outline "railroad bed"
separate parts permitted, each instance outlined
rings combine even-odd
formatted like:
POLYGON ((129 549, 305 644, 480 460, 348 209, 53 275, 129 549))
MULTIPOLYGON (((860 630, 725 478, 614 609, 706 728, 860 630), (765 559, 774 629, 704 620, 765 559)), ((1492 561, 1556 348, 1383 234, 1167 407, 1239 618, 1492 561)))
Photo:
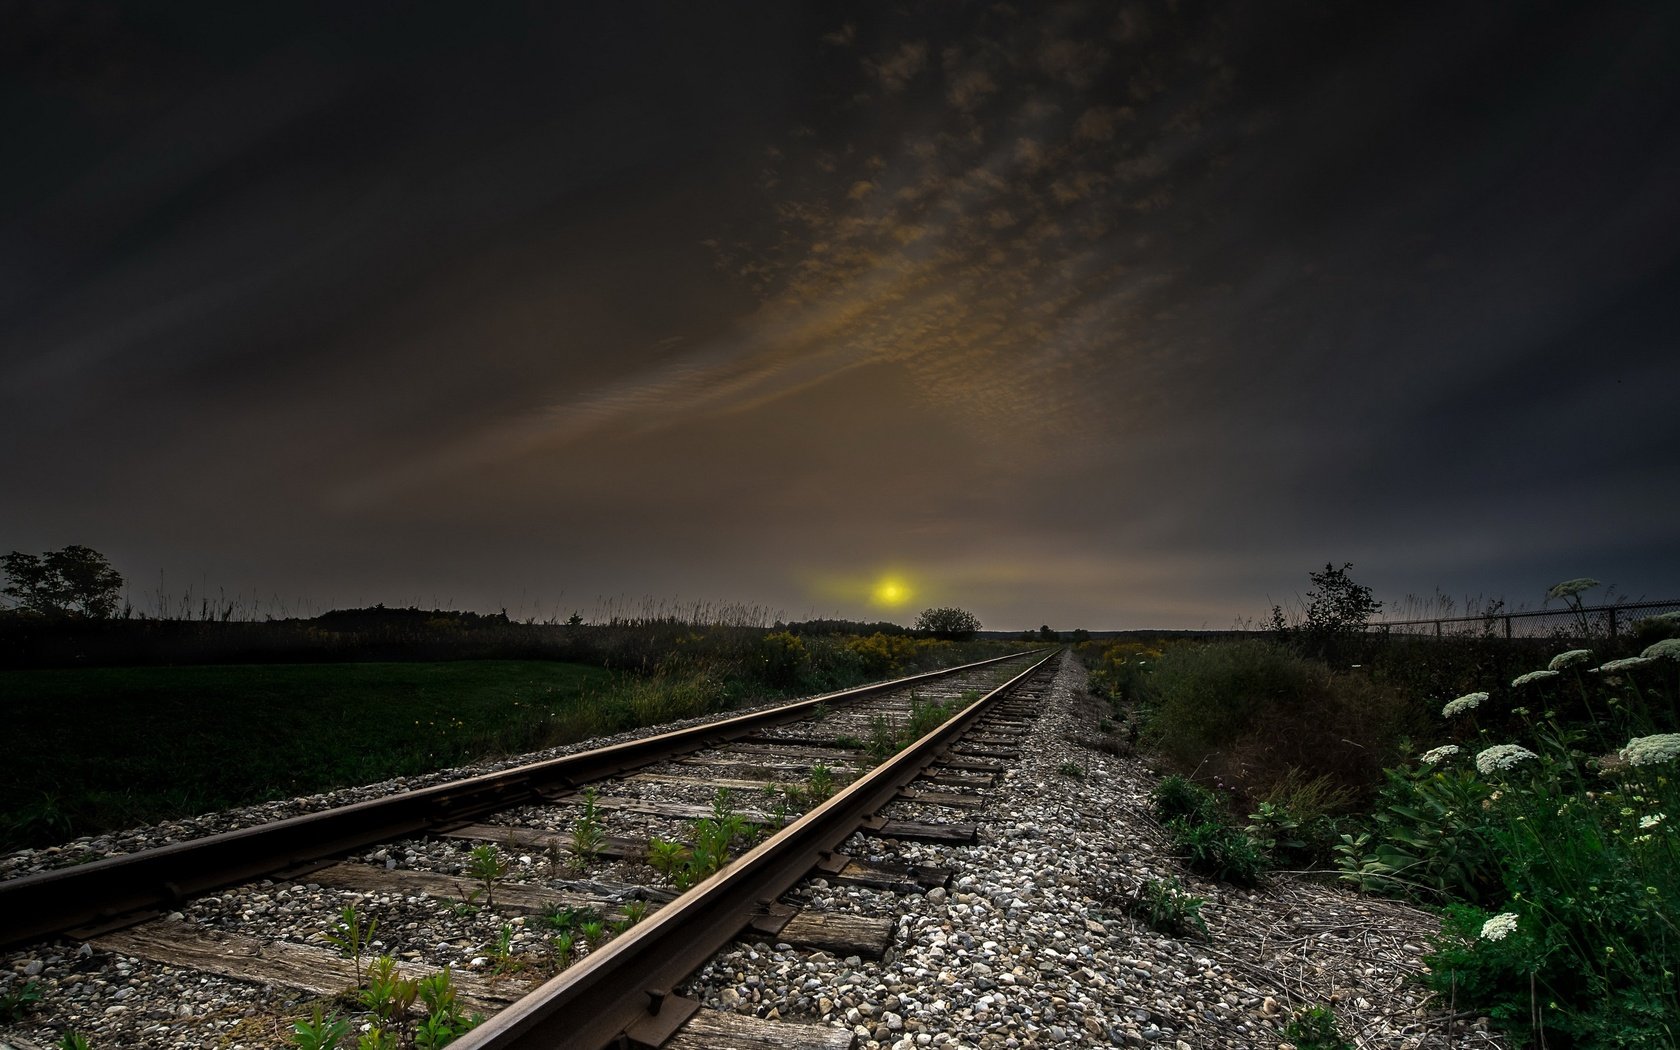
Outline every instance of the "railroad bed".
MULTIPOLYGON (((16 942, 63 929, 61 936, 16 947, 8 993, 32 980, 40 998, 12 1041, 58 1040, 53 1031, 76 1030, 100 1046, 291 1045, 291 1021, 314 1006, 361 1015, 340 993, 370 983, 367 965, 376 954, 393 956, 398 974, 418 978, 448 968, 463 1009, 495 1020, 454 1045, 570 1045, 493 1036, 503 1012, 557 970, 588 972, 641 932, 633 924, 666 911, 687 885, 741 882, 735 861, 719 876, 684 855, 703 855, 703 836, 724 826, 728 857, 736 858, 776 831, 840 792, 895 750, 1043 657, 998 660, 874 687, 706 724, 685 737, 672 733, 272 824, 241 827, 205 838, 0 881, 0 937, 16 942), (331 944, 376 920, 370 946, 358 955, 331 944), (678 863, 650 867, 650 846, 678 863), (411 831, 383 840, 369 829, 411 831)), ((876 819, 873 833, 973 839, 975 826, 953 821, 1001 771, 1021 717, 1035 711, 1030 697, 1007 709, 988 696, 988 723, 949 765, 925 770, 932 752, 863 806, 841 833, 825 832, 832 846, 882 803, 902 793, 923 809, 922 821, 876 819)), ((750 922, 814 949, 883 953, 891 923, 801 918, 789 908, 733 903, 704 922, 731 925, 716 946, 750 922)), ((914 872, 854 863, 822 853, 832 878, 920 889, 914 872)), ((682 1018, 674 1005, 632 1033, 656 1046, 682 1018)), ((801 875, 820 859, 808 844, 801 858, 779 863, 801 875)), ((688 1039, 719 1037, 701 1016, 683 1028, 688 1039)), ((673 917, 678 941, 700 943, 673 917)), ((621 1026, 588 1042, 607 1046, 621 1026)), ((742 1022, 718 1019, 733 1039, 742 1022)), ((951 722, 979 717, 980 704, 951 722)))
MULTIPOLYGON (((1077 662, 1064 658, 1016 744, 1021 753, 973 805, 944 811, 944 822, 975 826, 974 841, 931 843, 856 833, 839 847, 852 863, 911 876, 883 885, 822 873, 800 880, 777 901, 812 925, 886 939, 852 945, 799 943, 800 933, 747 931, 673 984, 673 998, 699 1002, 702 1010, 667 1044, 681 1048, 917 1047, 1152 1046, 1186 1048, 1277 1046, 1293 1008, 1333 1003, 1344 1034, 1361 1047, 1498 1047, 1473 1017, 1459 1017, 1409 983, 1437 920, 1414 909, 1281 875, 1248 892, 1187 876, 1147 809, 1154 778, 1138 760, 1093 749, 1096 712, 1077 662), (1124 914, 1123 901, 1147 879, 1168 877, 1203 899, 1211 940, 1181 940, 1156 933, 1124 914)), ((278 976, 266 987, 152 961, 147 955, 57 941, 14 950, 9 959, 16 973, 36 963, 97 1046, 285 1046, 279 1019, 297 1016, 308 998, 278 976)), ((262 881, 183 908, 181 918, 210 923, 248 914, 268 924, 261 937, 319 947, 322 920, 349 902, 381 918, 381 934, 433 943, 468 990, 499 994, 533 973, 496 977, 492 945, 502 920, 511 924, 520 954, 541 950, 541 912, 517 912, 499 897, 490 914, 455 915, 459 895, 335 888, 306 881, 262 881)), ((471 841, 427 838, 357 854, 363 868, 441 866, 471 841)), ((0 1045, 54 1047, 56 1025, 0 1026, 0 1045)), ((937 816, 929 803, 900 801, 881 808, 881 818, 915 821, 937 816)), ((545 883, 545 855, 534 847, 514 860, 545 883)))

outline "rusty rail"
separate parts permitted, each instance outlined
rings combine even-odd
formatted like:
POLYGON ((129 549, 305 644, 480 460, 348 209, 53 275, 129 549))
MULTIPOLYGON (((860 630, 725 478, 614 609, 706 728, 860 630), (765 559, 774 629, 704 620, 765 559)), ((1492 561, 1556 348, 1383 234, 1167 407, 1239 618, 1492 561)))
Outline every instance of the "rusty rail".
POLYGON ((849 701, 1026 655, 1018 653, 823 695, 698 726, 266 824, 0 882, 0 947, 71 931, 85 935, 130 924, 176 908, 190 898, 233 884, 297 869, 374 844, 444 826, 468 822, 488 813, 566 793, 581 784, 741 737, 767 727, 800 720, 819 704, 849 701))
POLYGON ((833 851, 928 767, 990 707, 1039 670, 1056 654, 1051 653, 968 707, 865 776, 655 914, 451 1044, 459 1050, 551 1050, 558 1047, 598 1050, 609 1047, 658 1047, 698 1006, 671 995, 673 988, 751 925, 771 936, 785 918, 775 901, 814 869, 838 871, 845 861, 833 851))

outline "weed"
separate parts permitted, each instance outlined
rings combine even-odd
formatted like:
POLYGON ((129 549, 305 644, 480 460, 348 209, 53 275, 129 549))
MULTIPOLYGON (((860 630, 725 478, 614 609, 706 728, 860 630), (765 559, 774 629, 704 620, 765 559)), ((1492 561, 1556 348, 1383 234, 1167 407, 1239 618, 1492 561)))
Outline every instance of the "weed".
POLYGON ((688 864, 693 852, 680 842, 653 837, 649 842, 648 863, 678 889, 685 889, 692 884, 688 864))
POLYGON ((496 975, 503 975, 515 972, 523 968, 523 963, 517 958, 513 948, 514 930, 513 925, 503 922, 499 928, 496 939, 488 948, 487 954, 492 962, 492 972, 496 975))
POLYGON ((843 735, 834 739, 830 742, 832 746, 842 749, 860 751, 867 750, 869 746, 867 742, 861 738, 854 735, 843 735))
POLYGON ((476 903, 481 897, 486 908, 494 908, 493 894, 496 884, 510 871, 510 863, 501 856, 496 846, 492 844, 484 844, 471 848, 465 873, 479 884, 479 888, 468 895, 468 903, 476 903))
POLYGON ((1085 769, 1077 763, 1072 761, 1063 761, 1058 768, 1058 772, 1062 775, 1077 780, 1083 780, 1085 776, 1085 769))
POLYGON ((400 1035, 396 1032, 388 1031, 377 1025, 373 1025, 362 1032, 357 1042, 357 1050, 400 1050, 400 1035))
POLYGON ((827 765, 819 763, 813 765, 809 770, 805 786, 805 793, 808 798, 819 802, 826 799, 832 795, 835 787, 835 780, 833 772, 827 765))
POLYGON ((1184 893, 1176 877, 1163 880, 1150 879, 1139 885, 1126 903, 1127 912, 1158 932, 1177 937, 1187 937, 1198 933, 1205 938, 1211 936, 1199 912, 1206 900, 1184 893))
POLYGON ((865 745, 868 754, 877 763, 884 761, 899 749, 899 733, 895 724, 885 717, 878 715, 871 718, 869 739, 865 745))
POLYGON ((1200 821, 1218 819, 1220 807, 1218 799, 1210 790, 1178 775, 1169 775, 1162 780, 1151 794, 1153 809, 1157 817, 1164 821, 1180 818, 1189 818, 1200 821))
POLYGON ((558 969, 563 969, 569 966, 576 949, 576 935, 568 930, 551 938, 549 942, 558 969))
POLYGON ((596 919, 579 924, 578 931, 589 948, 593 951, 606 942, 610 935, 608 924, 600 919, 596 919))
POLYGON ((381 1024, 403 1021, 419 994, 418 982, 400 977, 395 960, 391 955, 382 955, 373 961, 368 968, 365 986, 360 993, 359 1000, 381 1024))
POLYGON ((354 903, 345 906, 335 927, 324 935, 326 940, 337 948, 342 955, 353 960, 357 986, 362 986, 366 980, 362 959, 378 927, 378 919, 370 916, 364 926, 354 903))
POLYGON ((1332 1009, 1327 1006, 1315 1006, 1297 1012, 1284 1030, 1284 1038, 1295 1045, 1300 1050, 1353 1050, 1352 1046, 1341 1037, 1332 1009))
POLYGON ((572 855, 575 869, 580 871, 597 858, 605 843, 605 833, 599 814, 596 791, 592 786, 582 793, 582 812, 572 825, 572 855))
POLYGON ((33 979, 28 979, 0 994, 0 1023, 14 1023, 21 1020, 42 998, 39 982, 33 979))
POLYGON ((1167 823, 1166 828, 1176 844, 1187 853, 1186 863, 1193 870, 1210 877, 1240 885, 1253 885, 1264 866, 1264 859, 1257 844, 1244 832, 1220 822, 1194 820, 1182 817, 1167 823))
POLYGON ((310 1020, 299 1020, 293 1024, 292 1044, 301 1050, 336 1050, 340 1041, 350 1030, 349 1022, 340 1017, 336 1013, 323 1017, 321 1008, 317 1005, 310 1020))

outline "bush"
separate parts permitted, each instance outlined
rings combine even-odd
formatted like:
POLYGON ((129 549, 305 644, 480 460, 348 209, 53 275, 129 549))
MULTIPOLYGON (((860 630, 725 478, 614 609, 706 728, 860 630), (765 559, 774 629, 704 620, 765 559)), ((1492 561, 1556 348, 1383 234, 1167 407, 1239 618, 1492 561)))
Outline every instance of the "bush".
POLYGON ((1152 804, 1156 816, 1164 822, 1182 818, 1191 818, 1198 821, 1218 819, 1221 805, 1213 792, 1206 788, 1178 775, 1169 775, 1162 780, 1152 793, 1152 804))
POLYGON ((914 630, 929 634, 936 638, 959 641, 972 639, 983 626, 975 615, 962 609, 951 607, 925 609, 918 617, 914 630))
POLYGON ((1177 846, 1186 852, 1186 864, 1191 870, 1215 879, 1241 885, 1254 885, 1265 866, 1265 859, 1257 843, 1241 830, 1217 821, 1198 821, 1187 817, 1169 821, 1165 827, 1177 846))
POLYGON ((799 684, 810 662, 810 656, 801 638, 785 631, 766 634, 759 644, 760 674, 765 683, 778 688, 790 688, 799 684))
POLYGON ((1325 784, 1362 797, 1379 780, 1382 767, 1400 754, 1401 739, 1427 726, 1417 709, 1396 691, 1359 674, 1340 674, 1274 643, 1252 640, 1176 647, 1166 651, 1143 683, 1147 711, 1142 738, 1172 769, 1197 770, 1237 787, 1250 800, 1262 798, 1291 777, 1327 778, 1325 784))

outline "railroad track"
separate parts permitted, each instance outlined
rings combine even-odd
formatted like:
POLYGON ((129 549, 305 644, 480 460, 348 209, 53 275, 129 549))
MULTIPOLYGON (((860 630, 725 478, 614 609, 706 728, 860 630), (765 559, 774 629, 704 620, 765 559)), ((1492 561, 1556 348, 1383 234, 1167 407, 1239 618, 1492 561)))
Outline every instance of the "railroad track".
MULTIPOLYGON (((418 979, 448 966, 461 1008, 490 1018, 449 1045, 463 1047, 850 1046, 850 1032, 814 1026, 779 1026, 707 1010, 671 993, 685 977, 742 934, 848 955, 886 951, 892 920, 801 914, 777 900, 808 875, 909 892, 940 886, 950 873, 935 868, 860 862, 836 851, 853 832, 918 841, 972 841, 977 830, 961 818, 1009 762, 1049 658, 1034 653, 863 688, 494 774, 0 883, 0 939, 75 975, 143 970, 167 981, 256 983, 279 1004, 309 994, 351 1005, 344 989, 369 986, 373 956, 392 956, 391 976, 418 979), (925 809, 930 820, 888 820, 880 812, 895 800, 925 809), (716 874, 701 862, 722 828, 729 860, 716 874), (353 939, 378 919, 364 950, 339 951, 323 941, 353 939), (650 851, 666 855, 663 878, 649 867, 650 851)), ((223 1019, 206 1033, 225 1045, 289 1045, 277 1011, 246 1007, 237 1021, 223 1019)), ((219 1045, 212 1040, 178 1041, 177 1031, 213 1019, 187 1003, 182 1014, 117 1025, 128 1045, 219 1045)), ((31 1020, 64 1027, 47 988, 31 1020)))

